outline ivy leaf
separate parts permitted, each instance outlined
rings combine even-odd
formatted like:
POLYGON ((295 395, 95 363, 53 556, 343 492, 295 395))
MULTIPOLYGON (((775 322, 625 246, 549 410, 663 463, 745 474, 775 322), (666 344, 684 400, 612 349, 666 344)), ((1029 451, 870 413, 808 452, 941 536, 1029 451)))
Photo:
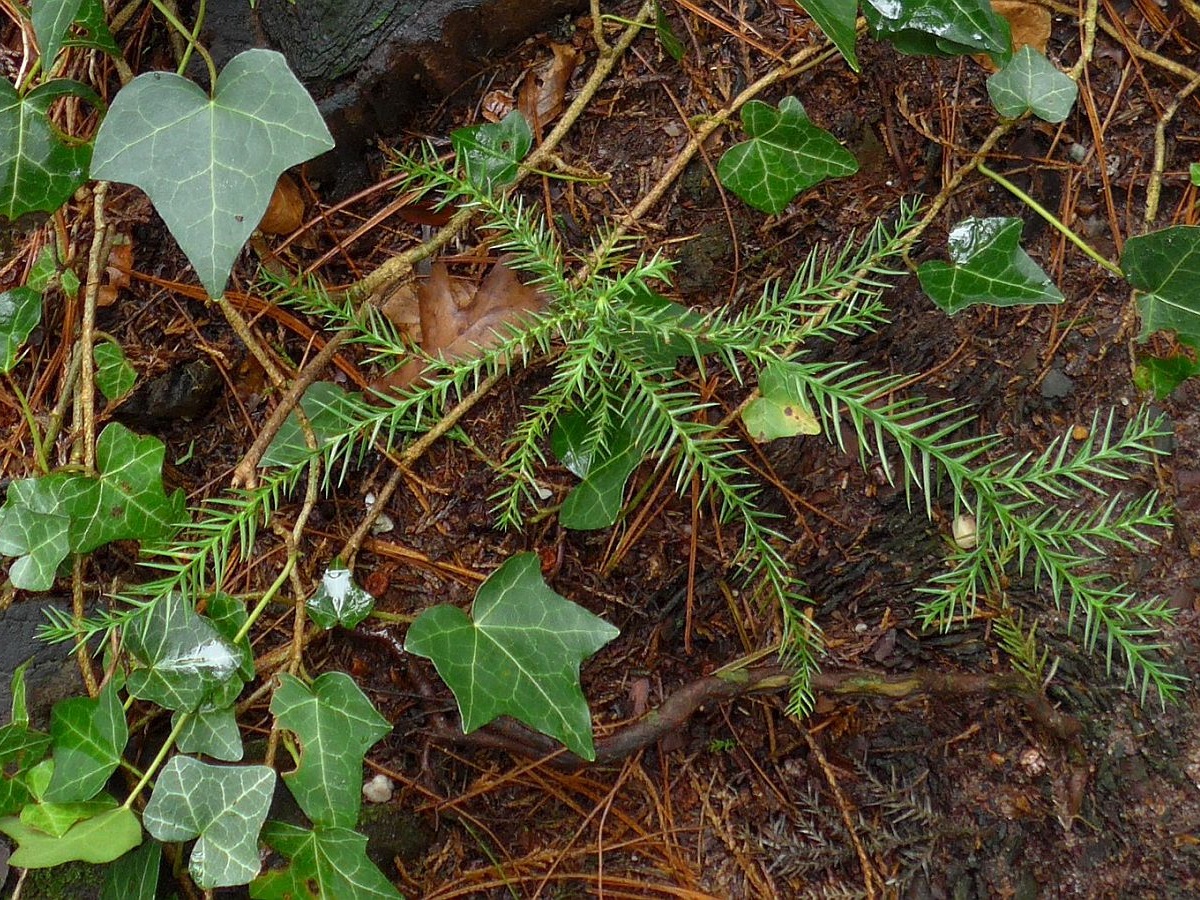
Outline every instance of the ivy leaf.
POLYGON ((249 883, 261 869, 257 845, 259 833, 268 811, 275 783, 275 771, 265 766, 210 766, 189 756, 175 755, 161 770, 143 816, 143 822, 148 832, 160 841, 173 842, 198 839, 190 855, 189 871, 198 886, 206 890, 249 883))
POLYGON ((146 192, 188 258, 210 297, 222 296, 235 259, 266 210, 278 178, 284 170, 333 148, 333 142, 314 102, 277 52, 253 48, 234 57, 219 75, 212 98, 193 82, 167 71, 141 74, 118 93, 96 136, 92 173, 95 178, 134 184, 146 192))
POLYGON ((102 795, 94 800, 62 803, 40 802, 28 805, 22 810, 19 817, 22 823, 55 838, 63 837, 76 823, 116 808, 118 804, 111 796, 102 795))
POLYGON ((1140 292, 1137 301, 1141 314, 1143 339, 1158 330, 1174 330, 1184 342, 1200 346, 1200 226, 1181 225, 1167 228, 1130 239, 1126 242, 1121 259, 1121 268, 1128 282, 1140 292))
MULTIPOLYGON (((314 382, 305 392, 300 401, 300 406, 312 429, 318 447, 324 447, 340 434, 344 434, 346 421, 353 418, 362 395, 347 392, 332 382, 314 382)), ((299 419, 293 411, 287 418, 260 461, 260 467, 280 466, 289 467, 303 463, 311 457, 299 419)))
POLYGON ((60 701, 54 705, 51 716, 51 733, 54 749, 54 772, 44 798, 52 802, 88 801, 99 792, 117 767, 129 735, 123 707, 117 695, 115 682, 110 680, 95 699, 87 697, 75 697, 60 701))
POLYGON ((28 287, 18 287, 0 293, 0 374, 10 372, 16 363, 18 351, 40 320, 42 309, 42 296, 39 292, 28 287))
POLYGON ((528 153, 532 145, 532 132, 524 116, 515 108, 500 122, 472 126, 451 132, 451 144, 465 176, 480 190, 489 193, 516 180, 520 162, 528 153))
POLYGON ((1047 275, 1019 246, 1023 222, 1018 217, 972 218, 963 219, 951 232, 947 241, 951 263, 933 259, 918 266, 918 278, 923 291, 940 307, 951 315, 973 304, 985 304, 999 307, 1026 304, 1058 304, 1065 298, 1047 275))
POLYGON ((750 403, 742 413, 742 420, 752 440, 760 443, 786 437, 821 434, 820 423, 812 411, 799 379, 787 376, 787 363, 770 363, 759 376, 759 388, 760 396, 750 403))
POLYGON ((800 4, 817 24, 824 35, 832 42, 855 72, 861 71, 856 55, 858 0, 800 0, 800 4))
POLYGON ((38 0, 32 4, 31 18, 38 46, 41 52, 43 73, 50 74, 68 29, 78 13, 82 0, 38 0))
POLYGON ((93 346, 93 356, 96 367, 95 377, 97 385, 107 400, 114 401, 123 397, 132 389, 136 379, 136 372, 133 367, 127 360, 120 345, 109 341, 101 341, 93 346))
POLYGON ((1011 31, 1008 21, 994 11, 988 0, 863 0, 862 11, 876 37, 889 41, 901 52, 912 55, 954 56, 982 52, 988 53, 1000 64, 1006 63, 1011 53, 1011 31))
POLYGON ((573 410, 559 418, 551 437, 551 448, 558 459, 574 474, 583 480, 568 495, 559 512, 559 521, 565 527, 578 530, 589 530, 609 527, 617 521, 622 505, 626 483, 643 458, 635 446, 632 430, 624 423, 610 422, 603 453, 591 453, 585 448, 593 417, 588 411, 573 410))
POLYGON ((51 736, 28 728, 27 720, 22 723, 14 716, 14 720, 0 728, 0 815, 9 815, 17 812, 33 799, 26 780, 27 772, 44 757, 51 744, 51 736))
POLYGON ((17 817, 0 818, 0 830, 18 843, 19 847, 9 860, 10 865, 25 868, 50 868, 73 860, 97 864, 111 862, 142 842, 142 832, 135 813, 124 807, 117 808, 80 822, 60 837, 54 837, 24 824, 17 817))
POLYGON ((375 598, 356 583, 351 572, 339 559, 335 559, 323 574, 321 585, 306 602, 306 610, 313 622, 323 629, 329 629, 337 625, 347 628, 352 628, 368 616, 374 607, 375 598))
POLYGON ((1165 358, 1149 356, 1139 357, 1133 376, 1134 385, 1140 390, 1154 394, 1156 400, 1163 401, 1181 384, 1188 379, 1200 373, 1200 364, 1181 354, 1165 358))
POLYGON ((1070 113, 1078 94, 1077 83, 1056 67, 1043 55, 1027 45, 1020 49, 1005 67, 987 79, 987 90, 994 107, 1003 116, 1016 119, 1029 111, 1046 122, 1057 123, 1064 121, 1070 113))
POLYGON ((367 837, 346 828, 330 827, 308 830, 280 822, 267 822, 261 837, 266 843, 290 861, 288 866, 264 873, 251 884, 250 896, 259 900, 344 900, 368 900, 372 898, 400 898, 400 894, 366 855, 367 837))
POLYGON ((142 665, 129 673, 126 686, 131 696, 149 700, 171 710, 192 711, 224 689, 225 684, 234 682, 240 692, 241 680, 238 676, 241 657, 211 622, 196 613, 190 602, 181 595, 174 592, 157 602, 124 631, 125 648, 142 665))
POLYGON ((671 301, 642 284, 630 290, 622 299, 627 309, 632 314, 624 324, 622 342, 631 356, 636 355, 646 367, 658 371, 672 371, 677 360, 683 357, 691 357, 699 363, 703 356, 716 352, 718 348, 698 337, 706 323, 705 317, 678 303, 671 301))
POLYGON ((64 46, 99 50, 114 57, 120 57, 122 54, 113 37, 107 23, 103 0, 83 0, 74 21, 81 36, 76 37, 68 33, 63 42, 64 46))
POLYGON ((160 479, 165 446, 157 438, 137 436, 118 423, 109 423, 97 441, 97 477, 76 473, 58 473, 11 483, 4 508, 0 508, 0 554, 18 557, 9 573, 15 587, 41 592, 52 587, 57 567, 69 552, 85 553, 111 541, 128 539, 151 540, 169 535, 186 515, 183 490, 166 496, 160 479))
POLYGON ((509 714, 547 735, 556 738, 583 759, 595 759, 590 713, 579 682, 580 664, 620 633, 615 627, 551 590, 541 577, 539 558, 535 553, 521 553, 509 559, 478 588, 470 619, 457 607, 442 605, 426 609, 409 628, 405 646, 408 652, 431 659, 458 702, 464 733, 472 732, 501 715, 509 714))
POLYGON ((729 148, 718 163, 718 175, 722 183, 752 207, 769 214, 779 214, 801 192, 829 178, 849 176, 858 170, 857 160, 829 133, 809 121, 800 100, 790 96, 782 99, 777 110, 760 101, 752 100, 745 105, 742 112, 743 125, 750 140, 729 148))
POLYGON ((135 852, 126 854, 107 869, 100 900, 156 900, 158 879, 161 864, 162 844, 156 841, 144 842, 135 852))
POLYGON ((270 704, 279 726, 292 731, 300 742, 302 753, 297 769, 282 776, 302 809, 316 825, 351 827, 357 823, 362 793, 362 765, 366 750, 391 731, 391 726, 375 709, 350 676, 341 672, 328 672, 319 677, 310 688, 294 677, 284 674, 270 704))
POLYGON ((49 106, 58 95, 51 80, 20 97, 8 79, 0 78, 0 215, 12 220, 32 211, 55 212, 87 178, 92 149, 88 143, 68 143, 61 139, 48 119, 49 106))
POLYGON ((249 619, 245 604, 238 598, 219 592, 208 598, 206 606, 206 616, 226 642, 233 646, 239 657, 239 673, 243 681, 247 682, 255 678, 254 656, 248 633, 243 635, 238 640, 238 636, 249 619))
POLYGON ((202 754, 225 762, 237 762, 241 760, 244 752, 235 711, 230 705, 218 708, 205 706, 191 713, 176 711, 172 716, 171 724, 174 729, 181 715, 189 716, 178 733, 176 742, 179 752, 187 754, 202 754))

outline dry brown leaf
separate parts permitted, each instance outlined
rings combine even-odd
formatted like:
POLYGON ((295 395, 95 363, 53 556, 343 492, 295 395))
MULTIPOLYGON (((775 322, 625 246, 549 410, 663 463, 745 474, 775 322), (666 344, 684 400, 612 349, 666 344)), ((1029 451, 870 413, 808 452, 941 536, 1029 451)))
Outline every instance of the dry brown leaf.
POLYGON ((566 90, 579 58, 579 53, 571 44, 551 43, 554 58, 539 68, 536 74, 536 79, 527 77, 520 91, 519 108, 531 126, 536 130, 557 118, 563 110, 566 90))
POLYGON ((289 234, 299 228, 304 219, 305 207, 302 195, 299 188, 291 177, 285 173, 278 180, 267 209, 259 225, 259 229, 265 234, 289 234))
POLYGON ((515 100, 511 92, 497 88, 485 95, 481 105, 481 112, 484 119, 493 123, 497 123, 504 119, 515 106, 515 100))
MULTIPOLYGON (((1012 46, 1014 53, 1027 45, 1045 56, 1051 31, 1051 14, 1049 10, 1026 0, 991 0, 994 11, 1009 22, 1012 36, 1012 46)), ((979 54, 972 57, 989 72, 996 72, 998 68, 987 54, 979 54)))
MULTIPOLYGON (((447 360, 466 359, 497 343, 506 325, 518 322, 522 317, 545 308, 548 299, 543 293, 522 283, 515 272, 502 259, 494 265, 478 286, 468 279, 452 278, 443 262, 434 263, 429 276, 418 284, 415 291, 421 336, 420 343, 425 353, 447 360)), ((427 367, 423 360, 413 360, 375 385, 380 389, 403 389, 420 383, 427 367)), ((405 304, 404 297, 398 297, 396 311, 400 315, 405 304)))

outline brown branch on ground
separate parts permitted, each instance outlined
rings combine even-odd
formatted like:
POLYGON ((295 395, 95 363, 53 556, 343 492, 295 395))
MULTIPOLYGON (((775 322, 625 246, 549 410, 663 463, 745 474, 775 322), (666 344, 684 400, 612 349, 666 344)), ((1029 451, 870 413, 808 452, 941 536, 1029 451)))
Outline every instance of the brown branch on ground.
MULTIPOLYGON (((811 685, 815 694, 903 699, 921 695, 960 697, 972 695, 1011 695, 1021 700, 1031 718, 1052 737, 1070 744, 1077 741, 1082 725, 1073 717, 1054 709, 1044 695, 1031 689, 1022 676, 1016 674, 982 675, 920 671, 901 676, 887 676, 861 670, 814 674, 811 685)), ((775 664, 731 671, 694 680, 669 696, 659 707, 595 741, 597 765, 622 760, 680 730, 702 706, 750 694, 772 692, 790 687, 794 671, 775 664)), ((587 761, 564 749, 558 742, 504 717, 475 732, 465 735, 457 728, 440 724, 427 731, 435 742, 478 748, 498 749, 525 757, 544 757, 552 766, 570 770, 588 765, 587 761)))

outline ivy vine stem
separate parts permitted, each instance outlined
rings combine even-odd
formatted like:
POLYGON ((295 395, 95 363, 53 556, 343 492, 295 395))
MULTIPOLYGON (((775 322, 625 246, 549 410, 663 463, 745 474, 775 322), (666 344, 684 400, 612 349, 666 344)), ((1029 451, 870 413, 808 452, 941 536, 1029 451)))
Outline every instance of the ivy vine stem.
POLYGON ((1010 192, 1062 234, 1084 253, 1106 270, 1124 280, 1125 275, 1121 269, 1096 251, 1057 217, 1012 182, 990 168, 982 161, 977 164, 978 172, 990 178, 1010 192))
POLYGON ((181 712, 179 716, 159 751, 138 782, 132 790, 122 806, 127 809, 131 809, 133 804, 157 771, 161 768, 174 747, 179 735, 191 719, 193 712, 181 712))

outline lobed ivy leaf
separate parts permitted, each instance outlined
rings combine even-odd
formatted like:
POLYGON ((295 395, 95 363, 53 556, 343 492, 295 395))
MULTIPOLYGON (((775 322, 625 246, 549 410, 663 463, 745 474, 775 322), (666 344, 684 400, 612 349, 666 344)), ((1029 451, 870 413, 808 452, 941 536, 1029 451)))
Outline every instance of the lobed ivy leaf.
POLYGON ((79 12, 82 0, 38 0, 32 4, 31 18, 37 43, 41 52, 42 70, 46 76, 51 72, 70 25, 76 18, 79 12))
POLYGON ((1011 56, 1011 29, 1008 21, 994 11, 989 0, 872 0, 863 0, 862 11, 874 35, 893 44, 901 53, 913 55, 953 56, 986 52, 1001 66, 1011 56))
POLYGON ((128 362, 120 345, 110 341, 102 341, 94 345, 93 353, 96 369, 95 374, 96 384, 109 402, 120 399, 131 391, 136 380, 136 372, 132 365, 128 362))
POLYGON ((617 636, 618 629, 551 590, 541 577, 539 557, 532 552, 513 555, 478 588, 470 618, 458 608, 444 604, 424 610, 409 629, 405 645, 406 651, 432 660, 439 674, 455 695, 466 734, 505 714, 514 716, 531 727, 561 741, 583 759, 595 759, 590 713, 579 682, 579 664, 617 636))
POLYGON ((581 482, 567 496, 559 512, 559 521, 564 527, 579 530, 589 530, 609 527, 616 522, 622 507, 626 483, 643 458, 635 445, 633 433, 627 423, 611 422, 602 454, 587 453, 585 446, 593 416, 585 410, 573 410, 559 418, 551 435, 551 448, 555 455, 581 482))
POLYGON ((698 338, 705 325, 705 318, 687 307, 666 298, 642 284, 631 289, 622 299, 625 305, 636 317, 626 323, 622 339, 623 349, 631 356, 636 355, 647 368, 662 371, 672 371, 678 358, 689 357, 700 363, 702 357, 717 351, 716 345, 698 338), (646 321, 654 322, 654 328, 647 328, 646 321))
POLYGON ((480 190, 490 193, 515 181, 519 170, 520 161, 528 154, 533 142, 532 130, 521 112, 514 108, 501 122, 484 124, 458 129, 451 133, 451 145, 465 177, 480 190))
POLYGON ((187 754, 202 754, 225 762, 237 762, 242 759, 244 751, 235 710, 230 706, 217 707, 203 706, 192 713, 177 711, 173 713, 171 723, 174 729, 182 715, 188 716, 177 734, 176 743, 179 752, 187 754))
POLYGON ((26 285, 0 293, 0 374, 10 372, 15 366, 19 350, 35 327, 39 324, 42 310, 42 294, 26 285))
POLYGON ((236 257, 265 212, 280 173, 332 148, 334 144, 314 102, 277 52, 253 48, 234 57, 221 72, 211 97, 193 82, 168 71, 141 74, 118 93, 97 134, 91 175, 96 178, 133 184, 145 191, 193 266, 201 283, 212 297, 222 296, 236 257))
POLYGON ((993 105, 1000 114, 1008 118, 1017 118, 1029 112, 1049 123, 1059 123, 1067 118, 1077 98, 1078 86, 1074 81, 1028 44, 1015 53, 1008 64, 987 79, 987 90, 993 105))
POLYGON ((1142 338, 1159 330, 1175 331, 1183 342, 1200 347, 1200 226, 1179 225, 1131 238, 1125 244, 1120 264, 1127 281, 1140 292, 1137 301, 1142 320, 1142 338))
POLYGON ((21 812, 19 817, 22 823, 55 838, 61 838, 77 823, 116 808, 118 805, 115 799, 105 794, 94 800, 67 803, 39 802, 27 805, 21 812))
POLYGON ((44 756, 50 747, 51 739, 49 735, 31 729, 14 721, 0 727, 0 815, 12 815, 34 799, 27 783, 27 774, 44 756))
POLYGON ((670 57, 678 62, 684 57, 686 51, 683 44, 674 32, 661 4, 656 0, 654 5, 655 13, 655 25, 656 35, 663 48, 670 57))
POLYGON ((218 707, 230 705, 242 686, 239 670, 242 656, 222 635, 213 623, 196 613, 190 601, 178 593, 172 593, 155 603, 124 630, 124 646, 139 665, 128 674, 126 686, 131 696, 151 701, 167 709, 191 712, 207 701, 218 707))
POLYGON ((315 680, 310 688, 291 675, 283 674, 269 706, 279 726, 294 732, 301 746, 301 756, 297 769, 282 776, 300 807, 315 825, 352 827, 357 823, 362 797, 362 766, 366 750, 391 731, 391 726, 375 709, 350 676, 341 672, 327 672, 315 680))
POLYGON ((219 766, 206 764, 188 756, 174 755, 161 770, 143 816, 143 822, 148 832, 160 841, 175 842, 197 839, 190 856, 189 871, 198 886, 206 890, 249 883, 261 870, 257 838, 268 811, 275 784, 275 772, 266 766, 219 766))
POLYGON ((256 673, 253 652, 248 632, 240 635, 248 619, 248 614, 245 604, 237 598, 222 592, 218 592, 206 600, 205 615, 221 636, 233 647, 238 656, 238 670, 242 680, 247 682, 253 679, 256 673))
POLYGON ((326 827, 308 830, 292 825, 273 821, 267 823, 262 832, 263 840, 290 862, 286 867, 264 873, 251 884, 250 896, 259 900, 368 900, 372 898, 400 898, 400 894, 366 855, 367 838, 353 830, 337 827, 326 827))
POLYGON ((752 440, 760 443, 786 437, 821 434, 821 424, 812 411, 802 386, 802 380, 789 375, 789 363, 775 362, 768 365, 759 376, 759 396, 742 411, 743 423, 752 440))
POLYGON ((90 800, 100 791, 118 766, 129 735, 123 707, 117 693, 115 681, 110 680, 95 698, 73 697, 60 701, 53 706, 51 717, 51 734, 53 745, 54 772, 44 796, 47 801, 60 803, 90 800))
POLYGON ((73 23, 77 26, 78 37, 68 33, 62 42, 64 46, 98 50, 114 57, 120 57, 122 54, 113 37, 109 28, 102 0, 83 0, 73 23))
POLYGON ((1154 395, 1156 400, 1165 400, 1181 384, 1188 379, 1200 374, 1200 364, 1193 361, 1186 355, 1180 354, 1164 358, 1149 356, 1139 356, 1133 375, 1133 382, 1138 389, 1154 395))
POLYGON ((56 837, 24 824, 16 817, 11 816, 0 819, 0 830, 20 845, 8 861, 10 865, 25 868, 49 868, 73 861, 78 861, 97 864, 106 863, 118 858, 142 842, 142 832, 137 817, 131 810, 121 806, 77 823, 62 836, 56 837))
POLYGON ((966 218, 953 228, 947 240, 951 263, 935 260, 927 261, 918 267, 918 279, 923 290, 937 305, 951 315, 973 304, 1004 306, 1027 304, 1054 304, 1062 302, 1064 297, 1048 276, 1019 246, 1023 223, 1021 219, 1004 217, 986 218, 966 218))
POLYGON ((136 850, 123 856, 107 869, 100 900, 156 900, 158 879, 161 865, 162 844, 156 841, 148 841, 136 850))
POLYGON ((858 0, 799 0, 800 4, 816 23, 822 32, 835 46, 853 70, 857 72, 861 70, 856 54, 857 20, 859 4, 858 0))
POLYGON ((0 78, 0 215, 12 220, 32 211, 55 212, 87 178, 92 149, 89 143, 67 143, 55 130, 48 118, 49 106, 59 94, 60 87, 56 81, 47 82, 20 96, 8 79, 0 78))
MULTIPOLYGON (((318 446, 323 447, 331 442, 335 435, 344 433, 346 420, 352 417, 362 395, 350 393, 332 382, 316 382, 307 388, 300 402, 300 409, 309 422, 318 446)), ((303 463, 311 457, 299 419, 293 410, 287 418, 260 461, 260 467, 280 466, 289 467, 303 463)))
POLYGON ((15 587, 41 592, 52 587, 57 567, 70 552, 85 553, 112 541, 128 539, 153 540, 169 535, 185 518, 185 503, 182 489, 167 496, 160 481, 165 446, 154 437, 139 437, 118 423, 110 423, 97 440, 97 476, 64 472, 12 482, 0 512, 0 555, 18 557, 8 572, 15 587))
POLYGON ((351 571, 336 558, 323 574, 321 585, 306 602, 306 611, 313 622, 323 629, 329 629, 337 625, 347 628, 352 628, 368 616, 374 607, 375 598, 355 582, 351 571))
POLYGON ((779 214, 800 193, 826 179, 851 175, 859 169, 856 159, 839 144, 834 136, 810 122, 799 99, 789 96, 781 100, 777 111, 762 101, 752 100, 742 110, 743 126, 750 139, 729 149, 718 162, 718 176, 722 183, 748 204, 768 214, 779 214))

